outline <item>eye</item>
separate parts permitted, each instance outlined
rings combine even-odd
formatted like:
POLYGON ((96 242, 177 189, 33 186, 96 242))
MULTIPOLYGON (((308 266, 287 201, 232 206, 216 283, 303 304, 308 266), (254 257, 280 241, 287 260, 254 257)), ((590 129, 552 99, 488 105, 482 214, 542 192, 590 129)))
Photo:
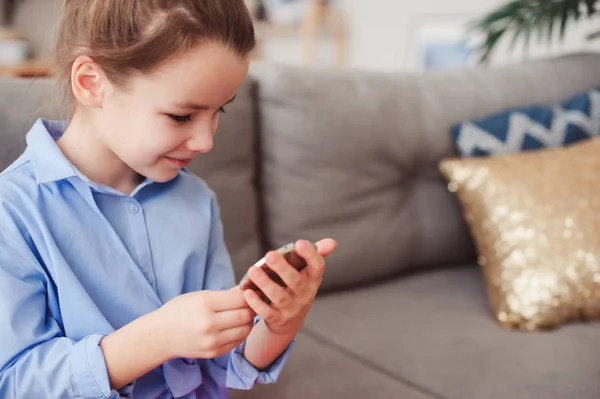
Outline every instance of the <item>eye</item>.
POLYGON ((168 114, 167 116, 174 121, 182 124, 191 121, 191 114, 185 115, 180 115, 168 114))
POLYGON ((219 113, 224 113, 222 114, 226 113, 225 107, 221 107, 218 109, 219 113))

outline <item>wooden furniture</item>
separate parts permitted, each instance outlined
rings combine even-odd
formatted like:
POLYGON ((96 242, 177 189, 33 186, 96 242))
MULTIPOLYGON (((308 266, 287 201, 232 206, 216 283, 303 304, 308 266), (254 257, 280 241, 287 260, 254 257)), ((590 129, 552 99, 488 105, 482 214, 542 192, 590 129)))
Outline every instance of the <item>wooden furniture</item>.
POLYGON ((337 66, 345 66, 347 59, 347 25, 343 14, 337 6, 323 0, 312 0, 307 14, 301 26, 301 36, 303 44, 303 57, 305 61, 310 64, 314 63, 316 56, 316 43, 319 37, 319 33, 324 30, 334 41, 334 59, 337 66))
POLYGON ((14 66, 0 66, 0 76, 10 77, 25 78, 47 77, 51 76, 51 69, 50 62, 45 60, 31 60, 22 64, 14 66))
POLYGON ((255 21, 255 29, 257 37, 257 47, 253 55, 257 59, 263 58, 263 49, 267 41, 274 38, 297 38, 301 46, 303 64, 314 64, 316 60, 317 42, 321 39, 331 39, 333 43, 333 58, 336 66, 345 66, 347 62, 348 31, 345 17, 339 7, 326 0, 304 0, 310 2, 306 13, 299 25, 279 25, 269 21, 255 21))

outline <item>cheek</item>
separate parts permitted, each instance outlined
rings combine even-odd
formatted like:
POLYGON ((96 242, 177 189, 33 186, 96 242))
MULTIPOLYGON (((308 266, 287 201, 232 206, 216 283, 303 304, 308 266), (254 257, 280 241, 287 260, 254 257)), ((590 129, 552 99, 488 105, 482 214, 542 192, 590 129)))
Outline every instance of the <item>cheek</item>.
POLYGON ((159 119, 150 124, 144 132, 142 139, 144 143, 140 143, 140 147, 143 147, 148 157, 157 158, 173 152, 185 145, 187 134, 184 128, 176 126, 168 120, 159 117, 159 119))
POLYGON ((115 146, 124 146, 128 147, 138 140, 144 130, 148 128, 145 122, 147 119, 143 114, 142 110, 135 106, 132 102, 121 101, 117 98, 112 101, 106 103, 102 110, 100 121, 103 126, 103 133, 110 141, 115 146))
POLYGON ((142 102, 131 99, 117 98, 104 108, 102 118, 104 135, 117 154, 133 163, 141 165, 155 162, 159 158, 185 145, 187 135, 186 131, 187 125, 180 127, 176 125, 164 115, 156 113, 155 108, 142 102))

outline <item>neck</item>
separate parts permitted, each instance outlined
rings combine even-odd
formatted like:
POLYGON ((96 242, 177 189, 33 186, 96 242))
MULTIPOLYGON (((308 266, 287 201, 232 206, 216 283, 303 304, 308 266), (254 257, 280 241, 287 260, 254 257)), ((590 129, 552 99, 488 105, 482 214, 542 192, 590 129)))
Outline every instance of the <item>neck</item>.
POLYGON ((105 144, 98 133, 84 116, 76 114, 57 144, 68 160, 84 175, 93 182, 107 186, 126 194, 130 194, 142 180, 138 174, 118 158, 105 144))

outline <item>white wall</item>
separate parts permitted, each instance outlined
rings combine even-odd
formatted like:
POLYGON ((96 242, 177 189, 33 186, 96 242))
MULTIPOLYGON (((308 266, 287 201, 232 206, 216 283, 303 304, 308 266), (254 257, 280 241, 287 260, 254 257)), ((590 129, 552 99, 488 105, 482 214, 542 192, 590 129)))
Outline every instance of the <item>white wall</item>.
MULTIPOLYGON (((414 33, 419 25, 431 21, 466 21, 483 14, 492 8, 509 0, 338 0, 339 6, 345 15, 350 28, 349 47, 349 66, 355 68, 388 71, 415 70, 418 62, 414 33)), ((52 48, 54 27, 58 19, 63 0, 25 0, 21 7, 17 16, 17 26, 29 36, 37 53, 48 54, 52 48)), ((590 49, 600 49, 600 40, 587 44, 582 39, 585 33, 600 28, 600 20, 581 23, 574 29, 570 29, 564 45, 545 46, 533 45, 529 56, 538 57, 590 49)), ((267 59, 279 62, 301 63, 301 48, 298 40, 291 38, 275 38, 270 40, 264 48, 267 59)), ((523 60, 523 54, 518 49, 511 53, 501 48, 494 59, 496 64, 523 60)), ((318 45, 321 63, 330 63, 330 44, 323 39, 318 45)))
MULTIPOLYGON (((458 21, 467 21, 480 16, 500 4, 506 3, 506 0, 338 0, 339 7, 343 10, 350 28, 349 66, 356 68, 388 71, 415 70, 418 62, 417 57, 418 51, 415 47, 415 32, 420 25, 433 21, 438 21, 442 23, 458 21)), ((594 27, 600 30, 600 20, 577 24, 576 29, 570 29, 564 44, 551 46, 538 45, 533 39, 529 57, 546 56, 589 49, 600 49, 600 40, 587 45, 582 39, 585 32, 593 31, 594 27)), ((289 39, 271 39, 267 55, 273 60, 281 62, 300 62, 299 44, 289 39)), ((498 64, 523 60, 523 53, 518 46, 513 52, 506 51, 507 45, 502 45, 493 61, 498 64)), ((324 40, 320 47, 325 51, 329 48, 324 40)))
POLYGON ((51 53, 54 41, 54 30, 59 18, 62 6, 65 0, 24 0, 19 7, 15 20, 15 24, 18 29, 25 34, 31 43, 35 54, 44 56, 51 53))

